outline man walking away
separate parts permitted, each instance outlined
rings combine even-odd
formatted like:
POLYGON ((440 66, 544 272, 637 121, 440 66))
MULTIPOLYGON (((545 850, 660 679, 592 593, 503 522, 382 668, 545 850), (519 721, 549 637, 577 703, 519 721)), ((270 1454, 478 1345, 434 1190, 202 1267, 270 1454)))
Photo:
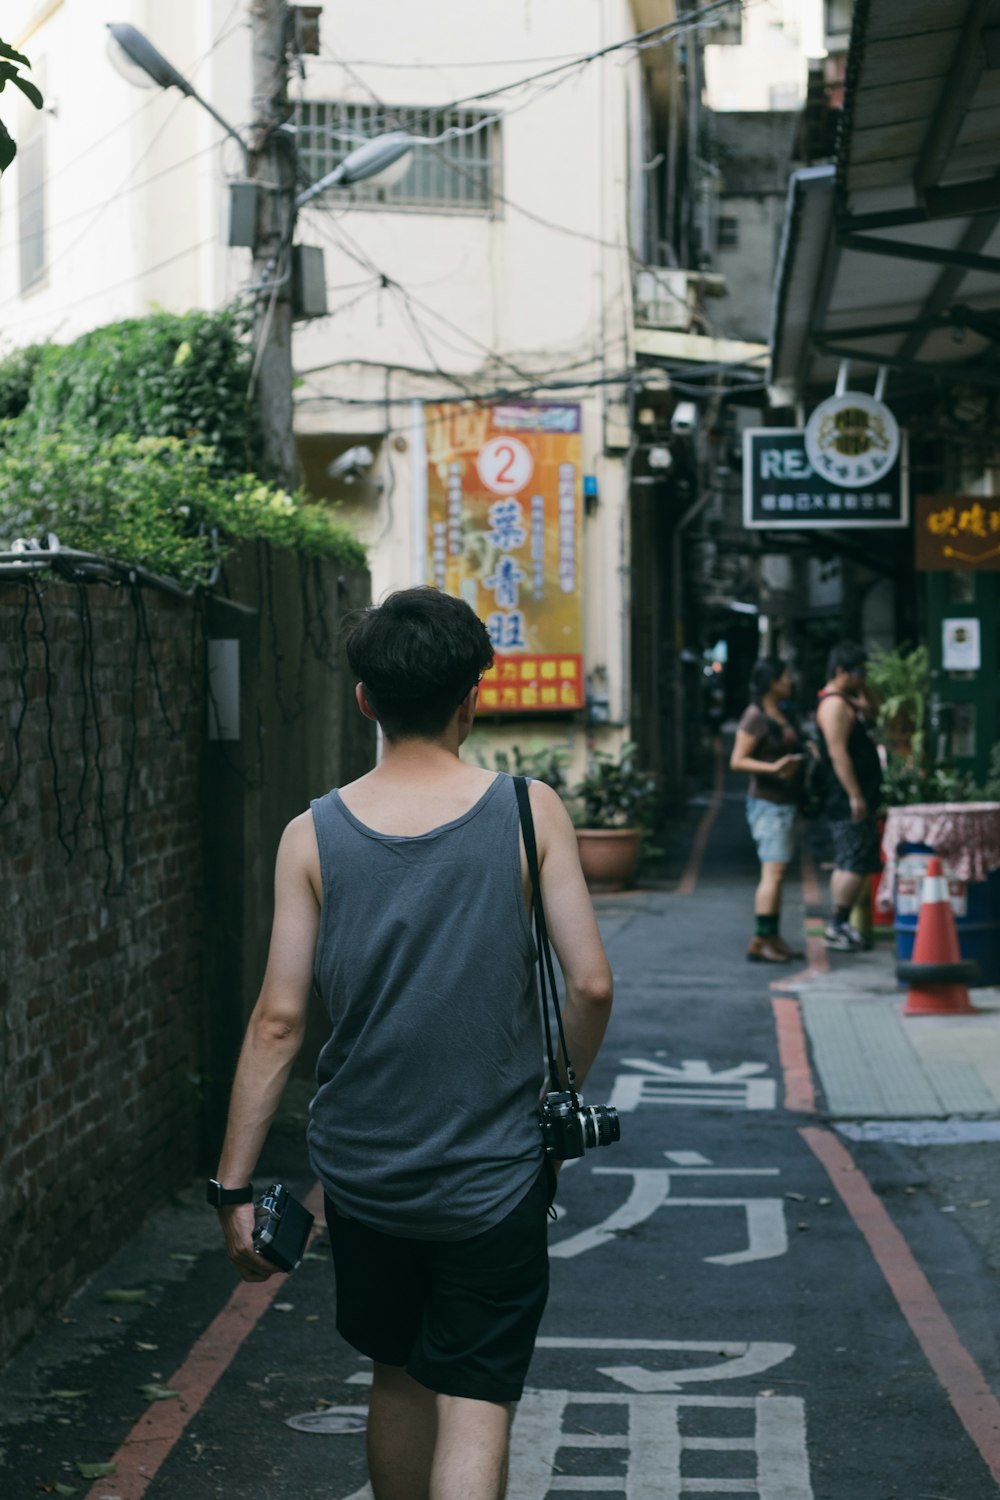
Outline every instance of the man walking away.
MULTIPOLYGON (((320 1056, 308 1135, 311 1162, 323 1186, 336 1278, 338 1331, 374 1364, 367 1442, 375 1500, 503 1500, 511 1413, 520 1396, 548 1290, 546 1213, 553 1183, 538 1124, 543 1050, 529 916, 531 891, 512 778, 463 764, 458 753, 473 724, 479 680, 494 658, 486 629, 466 603, 430 588, 394 593, 364 615, 346 643, 361 711, 381 724, 385 756, 374 771, 316 801, 285 830, 277 855, 275 915, 267 969, 238 1064, 217 1184, 234 1191, 219 1211, 230 1257, 245 1280, 262 1280, 274 1271, 252 1248, 253 1205, 242 1201, 302 1037, 313 972, 334 1029, 320 1056)), ((564 973, 566 1043, 581 1081, 601 1044, 611 1006, 611 976, 579 864, 574 828, 556 792, 534 781, 529 792, 538 845, 542 895, 551 940, 564 973)))
POLYGON ((866 654, 862 646, 846 640, 833 647, 828 658, 828 681, 820 694, 817 715, 821 753, 828 769, 825 814, 831 830, 835 865, 831 881, 832 918, 823 932, 827 947, 843 951, 857 951, 865 946, 863 936, 849 923, 850 912, 862 890, 865 877, 882 869, 876 817, 880 799, 882 772, 878 751, 869 726, 875 712, 875 703, 865 685, 866 654))

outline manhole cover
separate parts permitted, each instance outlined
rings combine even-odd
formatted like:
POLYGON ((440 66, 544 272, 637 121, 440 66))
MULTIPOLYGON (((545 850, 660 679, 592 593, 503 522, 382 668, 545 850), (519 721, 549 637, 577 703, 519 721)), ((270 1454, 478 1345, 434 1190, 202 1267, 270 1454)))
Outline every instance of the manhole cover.
POLYGON ((365 1408, 353 1407, 331 1407, 321 1411, 309 1412, 287 1418, 284 1424, 298 1431, 326 1434, 344 1434, 364 1432, 366 1428, 367 1413, 365 1408))

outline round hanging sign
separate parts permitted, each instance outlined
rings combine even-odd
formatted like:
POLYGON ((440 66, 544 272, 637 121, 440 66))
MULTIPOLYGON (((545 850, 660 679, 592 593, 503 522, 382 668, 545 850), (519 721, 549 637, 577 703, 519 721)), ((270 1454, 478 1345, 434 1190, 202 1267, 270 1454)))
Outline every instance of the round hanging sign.
POLYGON ((823 401, 812 413, 805 427, 805 446, 808 459, 815 472, 834 484, 850 488, 865 488, 879 482, 892 468, 898 457, 900 445, 899 427, 893 414, 884 403, 860 392, 846 392, 823 401))

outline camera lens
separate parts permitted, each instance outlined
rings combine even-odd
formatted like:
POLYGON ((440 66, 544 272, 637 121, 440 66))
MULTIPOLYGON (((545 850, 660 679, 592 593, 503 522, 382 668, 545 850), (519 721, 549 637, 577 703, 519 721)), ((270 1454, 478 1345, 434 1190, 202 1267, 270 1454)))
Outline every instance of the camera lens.
POLYGON ((605 1146, 620 1140, 620 1124, 617 1108, 602 1105, 586 1107, 581 1112, 586 1147, 605 1146))

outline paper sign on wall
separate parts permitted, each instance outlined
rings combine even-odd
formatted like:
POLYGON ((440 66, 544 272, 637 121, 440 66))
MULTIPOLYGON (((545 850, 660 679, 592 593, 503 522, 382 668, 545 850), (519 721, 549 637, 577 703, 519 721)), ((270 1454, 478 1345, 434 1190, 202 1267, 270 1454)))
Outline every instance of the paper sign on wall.
POLYGON ((978 671, 981 667, 981 646, 980 619, 972 617, 946 619, 942 620, 942 665, 945 671, 978 671))

